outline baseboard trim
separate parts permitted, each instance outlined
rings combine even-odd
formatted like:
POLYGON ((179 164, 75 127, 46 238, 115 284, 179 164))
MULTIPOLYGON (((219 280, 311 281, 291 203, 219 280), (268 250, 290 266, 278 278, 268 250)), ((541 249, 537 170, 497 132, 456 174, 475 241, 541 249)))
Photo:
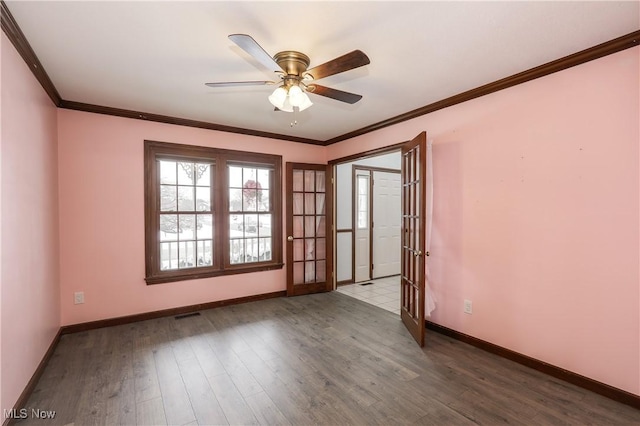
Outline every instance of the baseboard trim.
POLYGON ((244 297, 198 304, 143 313, 107 319, 69 325, 61 326, 61 334, 69 334, 101 328, 120 325, 153 319, 169 316, 180 315, 219 307, 275 298, 286 296, 286 290, 244 297))
MULTIPOLYGON (((25 407, 28 400, 35 388, 38 381, 42 375, 46 366, 51 358, 60 339, 61 335, 61 329, 58 330, 42 359, 38 365, 34 373, 16 402, 14 406, 14 410, 19 410, 25 407)), ((6 418, 3 421, 3 426, 7 426, 15 423, 18 419, 6 418)))
POLYGON ((426 325, 427 329, 437 332, 491 353, 502 357, 575 385, 624 404, 640 409, 640 396, 628 392, 553 365, 544 362, 505 348, 426 320, 426 325))

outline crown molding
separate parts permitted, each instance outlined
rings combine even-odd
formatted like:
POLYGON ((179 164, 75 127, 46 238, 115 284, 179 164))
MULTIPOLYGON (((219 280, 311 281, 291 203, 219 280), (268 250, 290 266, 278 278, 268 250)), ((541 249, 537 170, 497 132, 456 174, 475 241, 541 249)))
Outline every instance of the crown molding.
POLYGON ((24 35, 4 1, 0 0, 0 26, 41 85, 52 101, 56 106, 60 106, 62 99, 54 85, 50 79, 35 53, 26 39, 24 35))
POLYGON ((470 100, 508 88, 636 46, 640 45, 640 29, 628 34, 562 58, 453 96, 405 113, 364 127, 324 141, 230 126, 219 124, 162 115, 84 103, 62 99, 30 45, 3 0, 0 0, 0 21, 2 29, 56 106, 61 108, 164 123, 268 138, 315 145, 326 146, 356 137, 470 100))
POLYGON ((329 145, 371 132, 415 118, 470 100, 483 96, 530 81, 557 72, 639 45, 640 39, 640 30, 623 36, 559 59, 476 88, 453 96, 405 113, 373 124, 325 141, 325 145, 329 145))
POLYGON ((72 101, 62 100, 59 106, 60 108, 102 114, 163 123, 197 128, 262 137, 315 145, 324 145, 323 141, 261 131, 206 122, 156 114, 97 105, 72 101))

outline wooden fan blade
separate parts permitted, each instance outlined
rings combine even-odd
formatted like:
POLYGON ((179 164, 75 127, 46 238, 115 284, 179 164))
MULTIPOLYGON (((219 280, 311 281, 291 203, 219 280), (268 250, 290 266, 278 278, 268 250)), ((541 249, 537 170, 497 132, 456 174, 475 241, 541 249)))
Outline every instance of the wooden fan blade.
POLYGON ((316 80, 332 75, 340 73, 366 65, 370 63, 370 61, 366 54, 359 50, 355 50, 351 52, 320 65, 314 67, 308 70, 304 73, 305 75, 309 74, 316 80))
POLYGON ((315 84, 307 86, 307 91, 311 93, 331 98, 340 101, 351 104, 355 103, 362 99, 362 95, 352 93, 330 88, 323 86, 315 84))
POLYGON ((276 82, 270 81, 243 81, 239 82, 223 82, 205 83, 206 86, 211 87, 224 87, 245 86, 251 86, 266 85, 273 84, 276 82))
POLYGON ((244 34, 233 34, 228 36, 228 38, 257 60, 264 66, 273 71, 283 71, 281 67, 275 61, 251 36, 244 34))

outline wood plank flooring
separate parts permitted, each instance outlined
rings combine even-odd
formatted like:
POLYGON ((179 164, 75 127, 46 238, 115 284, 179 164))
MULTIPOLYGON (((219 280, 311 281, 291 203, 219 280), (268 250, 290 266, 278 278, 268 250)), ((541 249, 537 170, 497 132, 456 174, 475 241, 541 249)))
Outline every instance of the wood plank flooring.
POLYGON ((157 425, 254 424, 303 425, 375 425, 414 424, 453 425, 510 423, 531 425, 640 424, 639 411, 441 335, 428 332, 426 348, 418 348, 396 314, 335 292, 291 298, 280 298, 201 311, 201 315, 178 319, 169 317, 63 336, 28 403, 27 409, 56 410, 54 420, 29 418, 16 423, 22 426, 51 424, 100 425, 123 424, 157 425))

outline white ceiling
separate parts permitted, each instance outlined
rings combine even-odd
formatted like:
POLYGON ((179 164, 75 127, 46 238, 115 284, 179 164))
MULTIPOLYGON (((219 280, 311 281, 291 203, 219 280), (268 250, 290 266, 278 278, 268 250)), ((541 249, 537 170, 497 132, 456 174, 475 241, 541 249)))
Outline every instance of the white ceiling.
POLYGON ((64 100, 158 114, 323 141, 353 131, 638 30, 640 26, 639 1, 626 2, 432 2, 356 1, 352 2, 182 1, 69 1, 5 1, 9 9, 64 100), (271 79, 273 75, 227 38, 230 33, 248 33, 271 55, 283 50, 298 50, 309 55, 312 67, 358 48, 368 55, 372 64, 318 81, 322 85, 363 95, 361 102, 351 105, 311 94, 313 106, 297 115, 298 126, 290 127, 291 113, 275 112, 267 99, 274 86, 208 89, 205 82, 271 79))

